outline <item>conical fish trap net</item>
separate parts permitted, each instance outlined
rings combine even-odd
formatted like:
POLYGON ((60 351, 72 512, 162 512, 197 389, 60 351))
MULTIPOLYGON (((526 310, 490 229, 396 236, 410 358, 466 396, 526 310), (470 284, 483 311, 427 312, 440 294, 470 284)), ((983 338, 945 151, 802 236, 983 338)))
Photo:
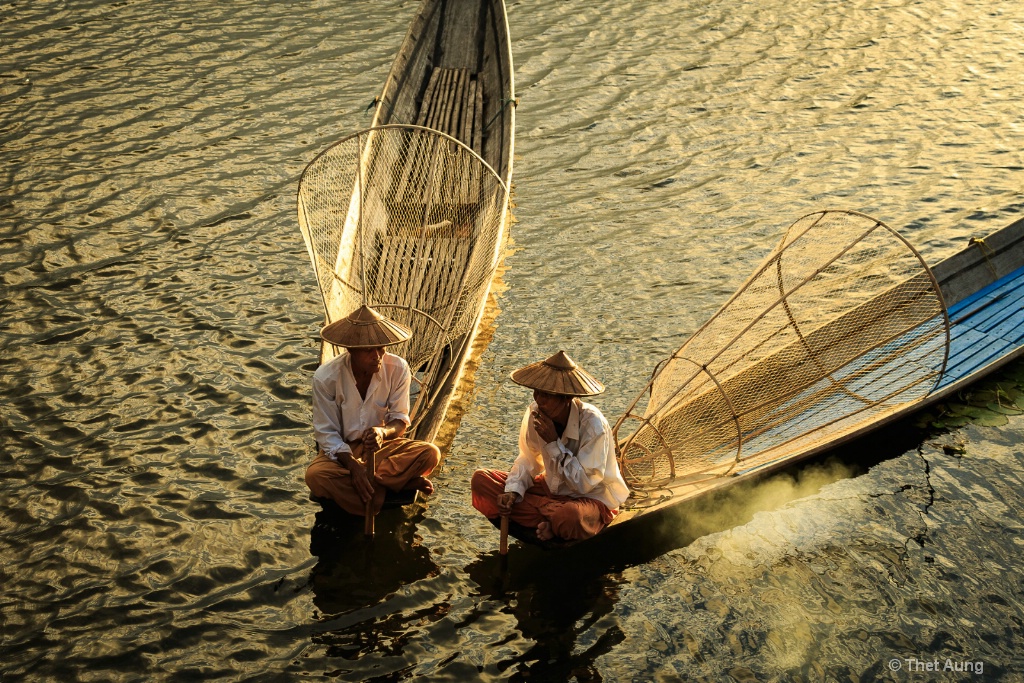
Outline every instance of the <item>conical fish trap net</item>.
POLYGON ((617 423, 616 430, 630 417, 640 421, 639 429, 621 443, 620 462, 633 487, 659 486, 699 473, 724 475, 743 462, 766 462, 810 449, 920 398, 934 389, 945 367, 948 345, 948 318, 938 285, 918 253, 892 229, 861 213, 830 211, 807 215, 788 228, 780 244, 729 301, 668 360, 649 384, 650 398, 642 416, 629 412, 617 423))
POLYGON ((389 125, 361 131, 338 142, 310 163, 299 182, 298 218, 317 277, 328 323, 343 317, 364 303, 413 329, 411 340, 391 348, 408 361, 424 385, 429 385, 447 344, 473 330, 506 241, 504 215, 508 198, 507 188, 491 168, 464 144, 436 131, 415 126, 389 125))

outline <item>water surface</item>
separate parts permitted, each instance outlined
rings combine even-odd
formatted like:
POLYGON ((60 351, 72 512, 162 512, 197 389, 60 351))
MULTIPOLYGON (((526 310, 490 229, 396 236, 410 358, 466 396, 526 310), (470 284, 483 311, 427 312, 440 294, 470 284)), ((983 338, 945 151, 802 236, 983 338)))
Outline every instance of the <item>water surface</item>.
MULTIPOLYGON (((0 463, 0 646, 5 680, 402 679, 421 674, 433 680, 904 680, 926 676, 888 668, 894 658, 983 663, 984 678, 1020 679, 1024 597, 1020 574, 1024 421, 1014 403, 1024 379, 1017 365, 985 386, 992 399, 964 396, 875 440, 707 508, 692 509, 560 556, 515 546, 506 568, 496 558, 497 533, 470 508, 468 478, 475 467, 508 467, 527 394, 506 379, 510 370, 564 348, 610 387, 597 403, 614 418, 641 389, 652 369, 722 304, 797 217, 825 207, 863 210, 902 231, 933 262, 1023 213, 1024 11, 1006 2, 617 1, 509 2, 518 95, 514 241, 494 329, 430 505, 387 517, 372 544, 316 515, 301 479, 311 455, 309 393, 322 309, 295 218, 294 194, 302 167, 331 142, 363 126, 417 5, 414 1, 43 2, 5 4, 0 15, 0 463)), ((945 681, 981 678, 962 671, 938 675, 945 681)))

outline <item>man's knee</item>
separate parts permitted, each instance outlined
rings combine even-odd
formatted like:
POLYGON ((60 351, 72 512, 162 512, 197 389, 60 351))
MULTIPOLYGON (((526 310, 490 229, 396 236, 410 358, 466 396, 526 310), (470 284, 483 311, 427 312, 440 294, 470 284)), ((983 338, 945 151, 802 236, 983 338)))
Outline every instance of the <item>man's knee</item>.
POLYGON ((503 491, 503 486, 498 486, 492 473, 486 470, 476 470, 473 474, 471 480, 471 500, 473 507, 489 518, 498 516, 498 509, 496 503, 496 496, 503 491))
POLYGON ((580 509, 576 506, 572 505, 562 505, 548 515, 553 527, 561 529, 566 529, 580 525, 582 518, 580 509))
POLYGON ((425 447, 423 456, 424 462, 424 470, 423 477, 429 474, 439 465, 441 454, 439 449, 434 443, 424 442, 426 447, 425 447))
POLYGON ((306 486, 316 495, 322 497, 329 497, 331 488, 341 480, 348 477, 348 471, 338 462, 320 456, 308 466, 304 475, 306 486))
POLYGON ((552 530, 556 536, 569 540, 578 540, 591 537, 600 531, 603 527, 599 514, 590 506, 569 504, 560 506, 549 518, 552 530))
POLYGON ((471 491, 481 493, 491 493, 495 495, 504 491, 505 485, 505 478, 503 474, 492 470, 478 469, 473 474, 471 478, 471 491))
POLYGON ((325 495, 324 490, 321 483, 323 479, 323 468, 317 463, 313 463, 306 469, 304 477, 306 485, 315 496, 321 497, 325 495))

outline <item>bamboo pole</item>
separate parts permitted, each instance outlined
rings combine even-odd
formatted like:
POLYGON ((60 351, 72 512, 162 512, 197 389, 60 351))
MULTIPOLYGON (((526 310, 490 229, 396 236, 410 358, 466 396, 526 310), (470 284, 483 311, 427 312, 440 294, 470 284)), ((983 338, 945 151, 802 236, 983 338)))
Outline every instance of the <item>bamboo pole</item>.
POLYGON ((502 556, 507 555, 508 551, 509 515, 501 515, 499 552, 502 556))
MULTIPOLYGON (((375 515, 373 507, 375 494, 372 494, 369 501, 366 504, 364 520, 364 534, 369 537, 373 536, 375 532, 375 515)), ((366 467, 370 483, 372 488, 374 483, 375 473, 375 457, 376 449, 368 454, 366 467)))
POLYGON ((431 104, 431 110, 428 116, 426 126, 435 130, 439 130, 445 105, 446 104, 448 91, 451 85, 452 73, 450 69, 443 69, 437 84, 437 93, 431 104))
POLYGON ((464 75, 464 69, 456 69, 453 80, 451 91, 449 95, 449 104, 444 132, 454 137, 458 137, 456 132, 461 113, 461 92, 463 87, 464 75))
POLYGON ((477 87, 475 95, 474 114, 474 126, 473 141, 470 146, 482 157, 486 159, 483 148, 484 106, 483 98, 485 89, 484 76, 480 73, 477 80, 477 87))
POLYGON ((416 122, 417 125, 425 125, 429 113, 434 99, 441 70, 435 67, 432 72, 425 91, 416 122))

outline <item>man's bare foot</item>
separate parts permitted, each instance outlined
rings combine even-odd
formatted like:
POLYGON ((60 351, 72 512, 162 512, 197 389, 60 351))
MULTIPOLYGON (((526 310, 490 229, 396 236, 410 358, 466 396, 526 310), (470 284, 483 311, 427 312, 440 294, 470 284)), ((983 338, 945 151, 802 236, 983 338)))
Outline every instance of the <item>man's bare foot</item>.
POLYGON ((405 486, 403 490, 411 490, 420 491, 425 496, 431 495, 434 491, 434 487, 431 481, 425 477, 421 476, 410 480, 405 486))
POLYGON ((542 541, 551 540, 554 536, 549 522, 545 521, 539 524, 536 530, 537 538, 542 541))

